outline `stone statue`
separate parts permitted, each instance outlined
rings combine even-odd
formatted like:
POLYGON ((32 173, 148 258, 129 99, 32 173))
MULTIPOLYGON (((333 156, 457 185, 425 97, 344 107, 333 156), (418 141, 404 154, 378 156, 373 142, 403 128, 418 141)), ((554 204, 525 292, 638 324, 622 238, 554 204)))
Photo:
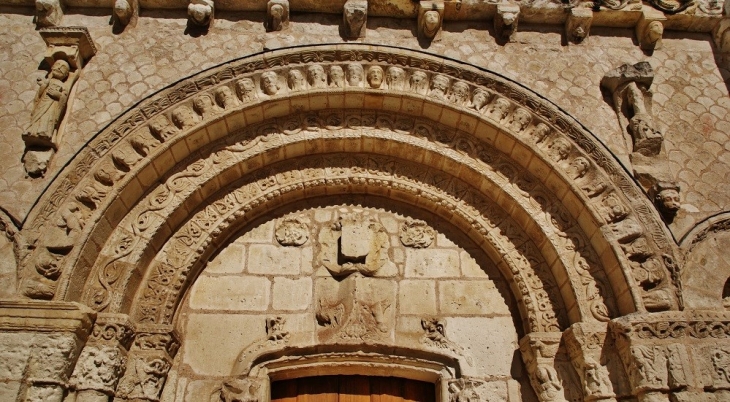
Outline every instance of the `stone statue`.
POLYGON ((46 79, 38 79, 39 88, 36 96, 29 127, 23 134, 23 139, 29 146, 57 147, 57 131, 60 123, 65 113, 70 90, 76 79, 78 74, 71 74, 69 64, 63 60, 57 60, 53 65, 46 79))
POLYGON ((327 88, 327 77, 325 73, 324 68, 320 65, 316 64, 308 67, 307 70, 307 80, 311 88, 327 88))
POLYGON ((379 89, 383 83, 384 73, 382 67, 378 66, 371 66, 368 70, 367 77, 367 81, 371 88, 375 89, 379 89))
POLYGON ((277 72, 269 71, 265 72, 261 75, 261 86, 264 93, 268 95, 276 95, 280 88, 279 83, 277 72))
POLYGON ((341 66, 334 66, 330 67, 329 76, 329 86, 335 88, 344 88, 345 84, 345 74, 341 66))
POLYGON ((352 63, 347 65, 347 78, 348 86, 358 87, 361 83, 363 78, 363 69, 361 65, 352 63))
POLYGON ((367 11, 367 0, 347 0, 344 6, 343 21, 343 33, 346 38, 351 39, 364 38, 366 33, 367 11))

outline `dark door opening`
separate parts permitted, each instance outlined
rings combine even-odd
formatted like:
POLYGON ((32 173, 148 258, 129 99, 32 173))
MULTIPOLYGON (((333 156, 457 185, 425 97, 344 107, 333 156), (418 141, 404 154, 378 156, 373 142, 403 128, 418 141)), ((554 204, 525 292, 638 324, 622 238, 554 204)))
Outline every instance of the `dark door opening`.
POLYGON ((394 377, 348 376, 336 376, 307 377, 273 382, 271 386, 271 402, 278 402, 431 402, 435 402, 435 386, 431 383, 394 377))

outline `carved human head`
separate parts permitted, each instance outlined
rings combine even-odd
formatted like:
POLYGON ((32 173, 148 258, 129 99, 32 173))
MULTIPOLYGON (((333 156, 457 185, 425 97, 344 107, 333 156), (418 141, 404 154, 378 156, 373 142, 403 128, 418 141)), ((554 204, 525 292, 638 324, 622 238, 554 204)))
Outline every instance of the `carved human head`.
POLYGON ((585 157, 579 156, 570 163, 574 170, 575 174, 575 178, 580 178, 586 175, 590 167, 590 163, 585 157))
POLYGON ((165 130, 171 126, 169 119, 164 115, 160 115, 155 117, 149 121, 148 126, 152 135, 158 138, 163 139, 163 135, 165 130))
POLYGON ((330 68, 329 74, 330 86, 335 87, 344 87, 344 79, 345 75, 342 67, 335 65, 330 68))
POLYGON ((288 72, 287 78, 287 82, 290 89, 294 91, 300 90, 304 89, 304 85, 305 81, 304 77, 301 71, 296 69, 293 69, 288 72))
POLYGON ((188 106, 180 106, 173 111, 171 115, 173 124, 175 124, 178 128, 183 129, 187 128, 195 124, 196 120, 195 113, 188 106))
POLYGON ((363 67, 359 64, 354 63, 347 65, 347 80, 349 86, 359 86, 362 80, 363 76, 363 67))
POLYGON ((70 67, 68 63, 64 60, 56 60, 51 68, 51 76, 62 81, 68 78, 70 67))
POLYGON ((387 69, 386 74, 386 82, 389 88, 394 89, 403 89, 405 81, 405 72, 401 67, 392 66, 387 69))
POLYGON ((425 36, 429 38, 433 38, 439 30, 441 23, 441 17, 438 11, 434 10, 428 10, 423 15, 423 32, 425 36))
POLYGON ((664 217, 673 217, 681 207, 680 196, 680 188, 678 184, 671 182, 659 181, 654 185, 653 192, 655 194, 654 201, 657 208, 664 217))
POLYGON ((664 28, 663 29, 663 24, 659 21, 654 21, 650 22, 646 29, 646 38, 649 44, 655 45, 662 37, 664 28))
POLYGON ((523 108, 518 108, 513 112, 512 119, 512 125, 513 129, 520 131, 525 129, 529 124, 532 118, 531 114, 527 110, 523 108))
POLYGON ((375 89, 379 88, 382 84, 384 76, 384 72, 381 66, 371 66, 368 70, 367 76, 367 80, 371 88, 375 88, 375 89))
POLYGON ((236 81, 236 91, 241 100, 247 100, 252 97, 252 95, 255 90, 255 84, 251 78, 244 78, 236 81))
POLYGON ((431 82, 431 90, 440 94, 445 94, 448 88, 450 79, 447 76, 439 74, 439 75, 434 76, 431 82))
POLYGON ((119 22, 123 25, 127 25, 130 21, 133 14, 133 10, 128 0, 116 0, 114 4, 114 14, 119 22))
POLYGON ((452 85, 451 92, 453 101, 459 103, 465 103, 469 98, 469 94, 470 90, 469 85, 461 81, 457 81, 452 85))
POLYGON ((202 94, 193 99, 193 106, 196 112, 200 115, 206 117, 206 114, 210 112, 213 108, 213 101, 210 95, 206 94, 202 94))
POLYGON ((205 26, 209 25, 212 16, 213 10, 212 6, 204 0, 196 3, 190 3, 188 6, 188 15, 192 23, 199 26, 205 26))
POLYGON ((231 89, 227 86, 221 86, 214 91, 214 94, 217 104, 221 107, 225 109, 236 104, 236 99, 233 95, 231 89))
POLYGON ((261 82, 262 90, 268 95, 275 95, 280 88, 278 80, 278 76, 276 72, 270 71, 266 71, 261 76, 261 82))
POLYGON ((307 79, 310 86, 316 88, 322 88, 327 86, 327 77, 325 73, 324 68, 318 64, 310 65, 307 69, 307 79))
POLYGON ((479 110, 488 102, 489 97, 489 93, 482 89, 478 88, 473 92, 472 103, 472 108, 479 110))
POLYGON ((345 26, 347 35, 352 38, 360 36, 362 29, 367 17, 367 3, 365 2, 350 1, 345 3, 344 14, 345 26))
POLYGON ((273 4, 270 9, 270 31, 280 31, 282 28, 282 22, 284 19, 285 11, 284 7, 280 4, 273 4))
POLYGON ((416 91, 423 91, 427 88, 428 78, 425 72, 419 71, 415 71, 411 76, 409 81, 411 90, 416 91))

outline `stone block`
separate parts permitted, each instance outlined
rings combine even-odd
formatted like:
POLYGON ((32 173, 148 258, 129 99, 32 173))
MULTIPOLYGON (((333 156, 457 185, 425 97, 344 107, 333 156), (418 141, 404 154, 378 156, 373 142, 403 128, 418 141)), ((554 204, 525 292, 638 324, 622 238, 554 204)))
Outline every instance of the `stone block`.
POLYGON ((510 315, 509 311, 503 298, 492 281, 480 280, 473 280, 471 281, 444 281, 439 283, 439 304, 440 314, 445 315, 453 314, 458 315, 484 314, 485 315, 510 315))
POLYGON ((406 277, 425 277, 429 278, 444 277, 456 277, 460 276, 458 251, 454 250, 428 249, 408 249, 406 252, 406 266, 405 273, 406 277))
POLYGON ((311 278, 306 278, 292 279, 284 277, 278 277, 274 279, 273 290, 273 308, 276 310, 304 310, 310 305, 312 298, 312 282, 311 278))
POLYGON ((519 357, 515 352, 517 348, 517 337, 511 317, 485 318, 447 317, 446 337, 450 340, 464 349, 466 354, 473 359, 473 366, 479 376, 511 377, 512 360, 519 357))
POLYGON ((242 273, 245 265, 245 248, 242 244, 231 243, 209 262, 205 270, 206 273, 242 273))
POLYGON ((466 251, 462 251, 460 254, 461 272, 463 276, 468 277, 489 278, 485 271, 481 268, 473 257, 466 251))
POLYGON ((273 237, 274 225, 275 221, 274 220, 262 224, 248 231, 241 237, 241 241, 248 243, 269 243, 273 241, 273 237))
POLYGON ((213 277, 203 275, 192 285, 190 297, 190 305, 192 309, 203 310, 261 311, 268 309, 270 294, 270 282, 267 278, 251 276, 225 276, 213 277))
POLYGON ((296 275, 300 273, 301 257, 301 250, 297 248, 269 245, 257 244, 249 246, 249 251, 247 268, 249 273, 279 275, 296 275))
MULTIPOLYGON (((6 333, 0 334, 0 381, 16 380, 21 381, 29 358, 32 338, 29 334, 19 332, 17 333, 6 333)), ((0 399, 1 400, 12 400, 10 399, 0 399)))
POLYGON ((185 325, 185 337, 183 341, 183 363, 189 365, 194 372, 201 375, 220 376, 230 375, 236 360, 241 351, 249 345, 265 338, 265 315, 213 314, 190 314, 185 325))
POLYGON ((399 283, 398 300, 399 312, 401 314, 435 315, 437 313, 436 306, 436 290, 434 281, 422 280, 404 280, 399 283))

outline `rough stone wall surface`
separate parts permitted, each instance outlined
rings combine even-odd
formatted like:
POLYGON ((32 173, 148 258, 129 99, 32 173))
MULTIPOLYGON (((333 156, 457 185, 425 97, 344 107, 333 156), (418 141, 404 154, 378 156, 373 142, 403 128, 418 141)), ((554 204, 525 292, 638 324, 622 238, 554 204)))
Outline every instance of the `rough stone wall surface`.
MULTIPOLYGON (((206 400, 223 379, 232 375, 237 358, 251 345, 273 337, 264 324, 269 317, 284 317, 282 337, 293 339, 304 336, 313 344, 318 344, 328 329, 315 318, 321 309, 322 300, 331 296, 321 291, 323 282, 332 282, 332 274, 321 264, 328 244, 316 239, 344 214, 373 217, 387 232, 387 261, 380 272, 389 276, 366 278, 374 288, 391 287, 395 290, 385 310, 386 326, 391 325, 386 338, 394 339, 411 334, 416 343, 424 337, 423 318, 436 317, 445 324, 446 345, 467 358, 474 370, 473 377, 488 381, 480 389, 488 390, 497 401, 530 400, 531 390, 524 399, 518 399, 517 388, 528 387, 517 350, 518 331, 512 318, 516 312, 514 304, 506 298, 505 284, 493 266, 485 266, 485 256, 474 255, 472 246, 461 247, 443 230, 419 244, 420 248, 405 246, 399 234, 406 218, 402 214, 380 209, 340 205, 298 211, 257 225, 236 238, 208 263, 183 302, 177 323, 178 330, 182 335, 181 348, 170 376, 170 381, 163 394, 163 401, 206 400), (278 223, 293 217, 307 223, 309 240, 299 246, 284 246, 279 243, 278 223)), ((353 292, 371 292, 371 286, 353 292)))
MULTIPOLYGON (((716 52, 709 35, 666 32, 662 48, 649 55, 637 47, 632 30, 595 28, 584 44, 566 46, 560 28, 521 26, 513 42, 498 46, 487 23, 445 23, 442 35, 424 51, 464 61, 496 72, 517 81, 563 108, 591 131, 626 163, 629 150, 608 96, 601 93, 599 82, 605 73, 622 64, 647 61, 654 67, 654 113, 659 126, 665 133, 665 148, 670 162, 669 169, 682 188, 683 213, 672 228, 678 237, 698 221, 730 206, 730 194, 723 184, 729 180, 730 158, 727 134, 730 130, 730 100, 725 79, 729 75, 727 57, 716 52)), ((45 74, 38 69, 46 46, 35 31, 30 14, 0 14, 0 35, 5 46, 0 50, 0 123, 4 128, 0 155, 3 174, 0 180, 0 206, 21 221, 53 177, 83 144, 119 114, 141 100, 168 85, 211 66, 270 48, 319 43, 343 43, 338 30, 341 17, 333 15, 300 15, 293 19, 287 31, 266 33, 263 24, 264 14, 229 14, 217 19, 207 34, 195 37, 185 34, 186 17, 183 12, 143 11, 138 24, 117 35, 112 33, 108 16, 67 13, 62 24, 87 26, 99 52, 89 61, 74 89, 59 150, 44 179, 26 179, 20 159, 24 148, 19 135, 27 125, 36 88, 35 79, 45 74)), ((368 23, 367 42, 417 49, 422 49, 415 36, 415 21, 371 18, 368 23)))

